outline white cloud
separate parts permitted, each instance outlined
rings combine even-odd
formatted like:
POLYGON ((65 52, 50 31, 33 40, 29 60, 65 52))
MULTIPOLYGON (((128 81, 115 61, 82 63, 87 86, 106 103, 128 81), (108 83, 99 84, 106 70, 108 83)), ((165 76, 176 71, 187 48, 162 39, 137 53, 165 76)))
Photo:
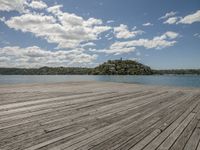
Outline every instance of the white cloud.
POLYGON ((47 8, 47 12, 57 15, 62 14, 62 11, 60 9, 64 6, 62 5, 54 5, 54 6, 47 8))
POLYGON ((90 46, 88 47, 95 46, 96 46, 96 44, 92 42, 90 42, 80 45, 83 47, 87 47, 90 46))
POLYGON ((165 32, 163 35, 154 37, 153 39, 140 39, 136 40, 122 41, 124 42, 118 41, 116 42, 111 45, 108 49, 98 50, 91 50, 93 51, 101 53, 101 52, 109 54, 113 54, 118 55, 120 54, 134 52, 136 49, 136 47, 143 47, 147 49, 153 49, 151 48, 157 49, 161 49, 172 46, 178 41, 173 40, 179 36, 179 34, 171 31, 167 31, 169 32, 165 32))
POLYGON ((126 47, 120 46, 122 47, 118 46, 118 47, 113 45, 112 47, 112 45, 107 49, 103 49, 99 50, 95 49, 90 49, 91 52, 102 53, 111 54, 118 55, 126 53, 134 52, 136 48, 134 47, 126 47))
MULTIPOLYGON (((114 33, 110 32, 103 35, 109 40, 115 37, 121 40, 130 39, 127 41, 117 41, 111 45, 107 48, 99 50, 95 49, 87 49, 90 51, 97 52, 101 52, 109 54, 119 55, 120 54, 134 52, 137 47, 143 47, 147 49, 153 48, 160 49, 174 45, 179 34, 171 31, 167 32, 160 36, 157 36, 152 39, 145 39, 145 38, 134 40, 129 40, 132 38, 145 32, 134 27, 130 30, 127 25, 122 24, 116 27, 112 27, 104 24, 104 23, 101 19, 93 18, 89 18, 87 19, 72 13, 64 12, 60 9, 64 6, 60 5, 56 5, 49 7, 43 2, 41 0, 37 1, 26 1, 24 0, 22 4, 23 7, 18 10, 25 10, 27 12, 7 19, 3 18, 0 19, 3 22, 10 28, 26 33, 31 33, 35 36, 44 39, 49 43, 53 43, 57 44, 56 51, 50 51, 42 49, 36 46, 21 48, 16 46, 14 47, 6 47, 0 48, 0 61, 2 66, 7 65, 7 66, 24 67, 26 66, 35 67, 48 65, 53 66, 70 65, 89 63, 96 59, 97 55, 93 55, 85 53, 86 48, 90 47, 95 46, 95 41, 101 39, 101 34, 112 29, 114 33), (43 13, 38 13, 37 10, 39 9, 43 9, 49 14, 43 13), (30 11, 29 9, 25 7, 29 7, 30 11), (30 7, 35 9, 30 9, 30 7)), ((145 26, 154 25, 148 22, 142 25, 145 26)), ((11 10, 11 8, 5 11, 17 10, 14 6, 11 10)), ((166 14, 168 17, 172 15, 172 14, 166 14)), ((112 19, 106 22, 111 23, 112 19)), ((140 55, 137 52, 136 55, 140 55)))
POLYGON ((180 19, 181 20, 177 23, 187 24, 191 24, 196 22, 200 22, 200 10, 196 11, 195 13, 191 14, 188 15, 180 19))
POLYGON ((107 21, 108 25, 109 23, 113 23, 115 21, 113 20, 109 20, 107 21))
POLYGON ((191 24, 196 22, 200 22, 200 10, 197 10, 195 13, 187 15, 184 17, 178 17, 176 16, 168 18, 164 23, 165 24, 191 24))
POLYGON ((117 42, 111 45, 111 47, 136 47, 140 46, 141 48, 141 46, 146 48, 147 49, 155 48, 156 49, 161 49, 167 47, 172 46, 177 42, 175 41, 171 41, 171 39, 175 39, 178 35, 178 33, 173 32, 169 31, 160 36, 157 36, 152 39, 141 39, 128 41, 122 42, 117 42))
POLYGON ((54 8, 55 9, 51 9, 52 12, 57 13, 57 18, 54 17, 49 15, 44 15, 35 13, 33 14, 30 13, 21 15, 21 16, 12 17, 9 19, 5 21, 5 23, 8 27, 24 32, 28 32, 32 33, 37 37, 41 37, 45 39, 50 43, 54 43, 58 44, 58 48, 74 48, 78 47, 82 43, 90 41, 97 40, 100 34, 111 29, 111 27, 102 25, 102 21, 100 19, 90 18, 86 20, 85 20, 81 17, 74 14, 66 13, 54 8))
POLYGON ((8 11, 6 12, 13 11, 17 11, 21 13, 26 12, 25 7, 25 6, 27 3, 27 1, 25 0, 0 0, 0 11, 8 11))
POLYGON ((200 34, 198 33, 196 33, 192 36, 199 38, 200 38, 200 34))
POLYGON ((165 19, 173 16, 177 14, 177 12, 172 11, 168 13, 167 13, 163 16, 158 19, 165 19))
POLYGON ((115 37, 120 39, 121 38, 126 39, 134 37, 143 33, 143 31, 139 30, 130 31, 128 30, 128 26, 123 24, 119 25, 121 26, 115 27, 114 26, 114 31, 115 37))
POLYGON ((47 4, 42 1, 38 0, 34 0, 29 4, 27 5, 30 7, 36 9, 42 9, 47 8, 47 4))
POLYGON ((143 26, 153 26, 153 24, 149 22, 145 23, 144 22, 143 26))
POLYGON ((4 22, 5 21, 5 17, 0 17, 0 21, 4 22))
POLYGON ((90 64, 90 63, 96 59, 97 55, 91 55, 87 54, 80 50, 79 49, 71 51, 65 51, 61 50, 55 51, 47 51, 36 46, 29 47, 23 48, 16 46, 11 47, 7 46, 7 47, 0 48, 0 67, 33 67, 52 66, 82 66, 90 64))
POLYGON ((177 22, 178 18, 179 17, 170 17, 172 18, 168 18, 164 23, 165 24, 175 24, 177 22))
POLYGON ((174 39, 178 37, 180 35, 177 33, 172 31, 168 31, 163 34, 163 35, 155 37, 153 38, 157 40, 157 39, 161 40, 170 39, 174 39))

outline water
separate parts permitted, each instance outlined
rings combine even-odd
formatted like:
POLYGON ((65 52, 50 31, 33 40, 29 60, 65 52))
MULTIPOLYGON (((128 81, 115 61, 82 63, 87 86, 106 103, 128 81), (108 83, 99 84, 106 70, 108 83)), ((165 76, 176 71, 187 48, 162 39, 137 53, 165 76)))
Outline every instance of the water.
POLYGON ((135 83, 141 84, 156 85, 164 85, 171 86, 190 87, 200 87, 200 76, 196 75, 152 75, 148 76, 142 75, 135 76, 127 75, 110 75, 112 76, 104 75, 96 75, 98 76, 92 75, 0 75, 0 84, 8 84, 29 83, 53 83, 57 82, 76 81, 105 81, 114 82, 135 83))

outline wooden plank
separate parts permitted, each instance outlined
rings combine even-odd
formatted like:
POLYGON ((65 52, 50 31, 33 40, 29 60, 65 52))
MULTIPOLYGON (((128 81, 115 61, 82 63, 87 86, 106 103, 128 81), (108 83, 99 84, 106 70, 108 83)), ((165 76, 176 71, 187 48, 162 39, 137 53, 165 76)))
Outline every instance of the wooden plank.
POLYGON ((150 142, 161 133, 161 130, 159 129, 157 129, 155 130, 147 136, 141 141, 133 147, 129 150, 141 150, 150 142))
POLYGON ((63 139, 71 136, 75 134, 77 134, 85 130, 84 128, 77 130, 73 132, 68 133, 64 135, 58 137, 44 142, 33 146, 25 149, 26 150, 35 150, 43 147, 50 144, 63 139))
MULTIPOLYGON (((63 116, 59 116, 60 114, 66 111, 69 111, 65 109, 68 107, 68 106, 65 106, 65 108, 61 108, 65 110, 57 112, 57 109, 56 111, 55 109, 56 112, 52 111, 51 113, 52 115, 49 114, 45 115, 43 120, 40 121, 43 122, 44 122, 45 119, 45 124, 47 124, 51 122, 57 122, 60 120, 63 120, 63 116), (56 120, 53 121, 53 120, 52 116, 53 117, 55 117, 57 116, 56 120), (49 122, 47 121, 50 120, 49 122)), ((16 121, 12 122, 14 123, 14 126, 23 124, 24 123, 30 122, 27 120, 28 119, 24 120, 16 120, 20 123, 18 125, 16 121)), ((13 125, 9 123, 8 126, 6 123, 5 125, 1 124, 0 123, 1 128, 0 129, 8 128, 9 127, 13 127, 13 125)), ((73 109, 81 114, 79 115, 83 115, 89 113, 89 111, 85 111, 84 114, 81 112, 77 111, 77 108, 75 108, 73 109)), ((34 119, 33 115, 30 119, 31 119, 32 122, 34 119)), ((120 96, 117 96, 119 97, 114 99, 119 99, 120 101, 120 96)), ((37 118, 35 119, 43 119, 41 118, 35 117, 37 118)), ((68 114, 64 113, 64 117, 65 116, 68 114)), ((95 112, 98 110, 94 110, 95 112)), ((71 108, 71 106, 69 106, 69 107, 71 108)), ((69 118, 72 119, 72 118, 73 117, 69 118)), ((93 99, 95 99, 94 97, 93 99)), ((71 112, 70 113, 71 115, 71 112)))
POLYGON ((186 144, 184 148, 184 150, 196 150, 197 147, 200 139, 200 122, 198 122, 197 128, 194 130, 190 138, 186 144))
POLYGON ((154 150, 168 137, 171 132, 173 132, 173 130, 175 130, 180 123, 184 120, 193 109, 197 106, 198 102, 195 103, 191 106, 190 106, 186 112, 173 123, 165 130, 155 139, 148 145, 143 149, 145 150, 154 150))
POLYGON ((42 105, 40 104, 45 104, 46 102, 50 103, 51 102, 56 102, 60 101, 65 100, 65 101, 71 99, 69 100, 77 98, 82 98, 90 96, 95 96, 107 94, 111 94, 109 93, 105 93, 105 92, 103 93, 86 93, 79 95, 74 95, 66 96, 51 98, 45 99, 41 99, 33 101, 30 101, 15 103, 3 105, 0 105, 0 111, 4 111, 4 110, 8 111, 10 109, 14 109, 22 107, 30 106, 34 106, 35 104, 42 105))
MULTIPOLYGON (((75 98, 77 99, 71 98, 68 99, 68 98, 61 100, 57 101, 53 101, 53 103, 51 103, 51 100, 46 102, 47 103, 39 103, 36 105, 31 105, 30 107, 24 106, 26 107, 16 108, 12 110, 8 110, 5 112, 1 112, 0 117, 0 121, 7 120, 11 119, 12 117, 15 118, 18 116, 22 117, 25 113, 26 116, 28 113, 32 113, 40 111, 46 111, 46 109, 52 108, 55 110, 59 110, 63 108, 64 107, 69 106, 71 107, 76 105, 77 104, 81 105, 81 101, 84 104, 92 101, 92 102, 106 98, 113 98, 115 97, 126 96, 124 95, 110 93, 106 93, 102 95, 103 94, 98 95, 97 93, 94 95, 89 95, 86 97, 80 97, 82 96, 75 98)), ((128 92, 127 95, 129 95, 128 92)))
MULTIPOLYGON (((103 137, 101 136, 105 137, 106 134, 109 134, 113 131, 113 127, 112 130, 111 130, 107 133, 106 132, 98 134, 95 134, 95 136, 91 137, 90 138, 86 140, 80 141, 75 145, 68 147, 66 146, 68 145, 63 144, 67 147, 64 148, 69 149, 75 149, 79 147, 81 147, 81 145, 83 145, 89 142, 90 141, 92 141, 98 137, 103 137)), ((137 122, 137 121, 133 121, 133 123, 130 119, 129 122, 131 123, 127 125, 127 123, 124 123, 122 124, 123 126, 115 131, 114 129, 115 133, 116 131, 119 132, 122 130, 128 129, 130 127, 136 124, 137 122)), ((145 113, 145 116, 139 118, 141 119, 139 121, 141 121, 147 118, 160 110, 161 110, 164 108, 160 107, 162 108, 159 108, 159 110, 154 110, 153 112, 149 113, 145 113)), ((157 118, 153 118, 156 119, 157 121, 157 118)))
POLYGON ((183 149, 187 142, 191 136, 197 125, 198 121, 198 117, 200 114, 200 105, 199 103, 198 108, 197 106, 193 112, 194 113, 196 113, 196 116, 195 117, 186 128, 183 132, 178 138, 175 142, 170 149, 171 150, 183 149))
POLYGON ((197 148, 197 150, 200 150, 200 141, 197 148))
MULTIPOLYGON (((33 130, 35 130, 34 127, 33 130)), ((20 128, 19 131, 21 131, 20 128)), ((68 124, 68 123, 67 122, 67 124, 68 124)), ((22 127, 22 129, 23 129, 23 128, 22 127)), ((8 131, 7 130, 7 132, 8 132, 8 131)), ((9 132, 10 132, 10 131, 9 130, 9 132)))
MULTIPOLYGON (((152 121, 150 121, 151 117, 150 117, 145 121, 147 122, 143 122, 140 124, 136 124, 138 125, 132 128, 134 129, 127 129, 128 136, 121 136, 120 134, 118 138, 118 135, 114 135, 105 141, 105 136, 99 140, 98 141, 98 142, 102 140, 106 142, 103 142, 97 146, 96 146, 91 149, 107 149, 105 148, 111 149, 115 149, 120 146, 127 142, 127 141, 138 134, 138 132, 140 132, 146 128, 150 128, 144 124, 148 124, 152 121), (130 135, 130 138, 129 137, 130 135)), ((163 101, 159 101, 153 105, 155 106, 153 108, 151 105, 147 105, 145 109, 144 107, 142 111, 143 111, 147 109, 151 108, 151 111, 159 110, 161 110, 157 112, 157 116, 153 116, 155 117, 159 117, 158 116, 162 118, 165 116, 161 117, 160 115, 163 113, 167 114, 166 113, 166 109, 168 112, 169 108, 168 107, 170 104, 160 103, 162 102, 167 100, 167 98, 171 99, 172 102, 174 99, 174 98, 167 97, 165 98, 161 98, 159 99, 163 101), (157 103, 159 103, 161 104, 157 105, 157 103)), ((150 114, 153 112, 143 112, 146 114, 150 114)), ((180 100, 183 98, 179 96, 180 100)), ((132 142, 130 141, 130 143, 134 143, 132 142)), ((123 150, 125 147, 122 148, 123 150)), ((95 144, 97 144, 96 142, 95 144)), ((130 148, 128 148, 126 147, 128 149, 130 148)), ((109 135, 110 137, 110 134, 109 135)))
MULTIPOLYGON (((153 131, 157 130, 155 129, 157 128, 162 124, 168 122, 173 122, 173 120, 179 117, 179 113, 180 114, 185 110, 179 109, 182 108, 182 105, 185 105, 185 101, 183 104, 181 101, 181 104, 177 103, 179 104, 175 105, 172 107, 167 108, 166 112, 165 110, 163 114, 164 115, 159 115, 161 118, 156 124, 142 132, 135 137, 130 139, 131 140, 127 140, 129 141, 120 147, 122 148, 119 147, 118 149, 130 149, 130 147, 133 147, 134 150, 134 146, 135 144, 133 143, 137 143, 139 140, 139 143, 143 141, 143 137, 145 140, 145 136, 152 132, 153 131)), ((185 98, 181 99, 184 100, 184 99, 185 98)))
POLYGON ((168 150, 173 144, 178 137, 187 126, 194 117, 195 115, 195 113, 190 113, 186 119, 172 132, 169 136, 158 148, 158 150, 168 150))
POLYGON ((186 143, 196 148, 199 142, 197 133, 192 132, 186 133, 190 129, 194 131, 200 116, 196 115, 193 119, 192 115, 197 114, 199 108, 196 107, 200 100, 194 96, 199 94, 200 90, 189 89, 147 86, 120 83, 72 82, 67 84, 63 83, 55 84, 44 84, 1 87, 0 98, 3 93, 3 98, 0 102, 0 149, 6 150, 29 149, 39 149, 43 150, 52 149, 58 149, 62 148, 71 150, 76 149, 87 149, 110 150, 117 149, 127 150, 131 148, 141 149, 146 148, 150 145, 158 144, 153 148, 170 149, 177 148, 180 143, 181 139, 186 143), (190 142, 196 136, 196 142, 190 142), (59 100, 59 97, 69 97, 65 98, 59 100), (77 91, 82 94, 76 95, 77 91), (183 137, 187 134, 187 138, 183 137))

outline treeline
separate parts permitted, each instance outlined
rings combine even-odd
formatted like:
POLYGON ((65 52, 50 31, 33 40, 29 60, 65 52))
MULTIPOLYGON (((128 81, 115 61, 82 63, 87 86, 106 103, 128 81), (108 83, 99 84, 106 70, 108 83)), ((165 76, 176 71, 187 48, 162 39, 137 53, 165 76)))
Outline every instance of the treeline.
POLYGON ((171 70, 153 70, 153 74, 161 74, 159 75, 168 74, 174 74, 178 75, 191 74, 200 75, 200 69, 173 69, 171 70))
POLYGON ((3 75, 68 75, 78 75, 91 74, 92 70, 92 68, 87 68, 71 67, 43 67, 41 68, 0 68, 0 74, 3 75))
POLYGON ((3 75, 146 75, 161 74, 159 75, 168 74, 196 74, 200 75, 200 69, 189 69, 159 70, 154 70, 152 69, 148 66, 142 64, 135 61, 129 60, 108 60, 108 61, 94 68, 71 67, 52 67, 32 68, 0 68, 0 74, 3 75))

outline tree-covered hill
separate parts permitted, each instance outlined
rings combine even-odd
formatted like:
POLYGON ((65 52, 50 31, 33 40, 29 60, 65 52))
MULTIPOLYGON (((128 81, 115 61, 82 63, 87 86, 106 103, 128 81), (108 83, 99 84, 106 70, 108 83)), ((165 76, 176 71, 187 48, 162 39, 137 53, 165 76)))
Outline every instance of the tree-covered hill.
POLYGON ((92 74, 99 75, 105 75, 103 74, 110 75, 148 75, 153 74, 153 73, 150 67, 144 65, 135 61, 129 60, 110 60, 106 62, 93 69, 92 74))

